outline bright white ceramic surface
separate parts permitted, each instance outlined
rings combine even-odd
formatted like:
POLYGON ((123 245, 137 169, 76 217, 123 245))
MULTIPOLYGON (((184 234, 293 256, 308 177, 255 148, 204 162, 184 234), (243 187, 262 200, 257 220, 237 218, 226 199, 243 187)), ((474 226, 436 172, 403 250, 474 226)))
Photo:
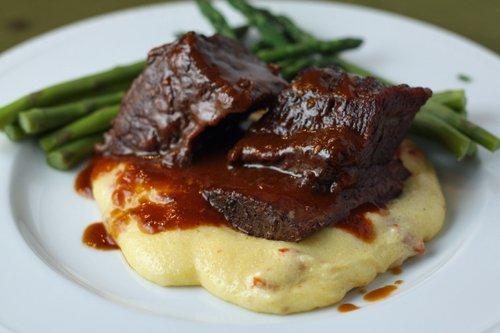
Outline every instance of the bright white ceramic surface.
MULTIPOLYGON (((338 313, 335 307, 289 316, 276 316, 253 313, 215 298, 201 288, 161 288, 142 279, 129 269, 119 252, 100 252, 84 247, 80 240, 84 227, 100 218, 95 203, 79 196, 72 190, 76 172, 64 173, 52 170, 44 162, 42 153, 32 144, 13 145, 2 135, 0 144, 0 330, 26 332, 116 332, 177 331, 181 330, 215 332, 225 331, 256 332, 327 330, 331 332, 371 331, 376 332, 461 332, 498 331, 500 318, 500 154, 492 155, 481 152, 478 161, 457 163, 430 144, 423 144, 437 168, 448 202, 448 216, 446 226, 437 238, 429 244, 427 254, 404 264, 404 274, 396 277, 389 274, 379 277, 368 290, 403 278, 404 283, 393 296, 381 302, 366 304, 357 293, 350 293, 345 300, 363 306, 360 310, 345 314, 338 313)), ((466 88, 472 120, 500 134, 500 62, 497 55, 469 41, 423 23, 365 8, 321 2, 265 1, 271 8, 289 14, 301 25, 321 37, 361 36, 367 43, 360 49, 345 56, 390 79, 437 89, 466 88), (457 81, 457 73, 466 73, 474 79, 470 84, 457 81)), ((39 37, 0 55, 0 106, 29 91, 63 80, 142 58, 151 47, 170 41, 176 31, 192 29, 209 33, 211 29, 191 3, 175 3, 133 9, 84 21, 39 37)), ((232 22, 240 22, 242 17, 226 10, 232 22)))

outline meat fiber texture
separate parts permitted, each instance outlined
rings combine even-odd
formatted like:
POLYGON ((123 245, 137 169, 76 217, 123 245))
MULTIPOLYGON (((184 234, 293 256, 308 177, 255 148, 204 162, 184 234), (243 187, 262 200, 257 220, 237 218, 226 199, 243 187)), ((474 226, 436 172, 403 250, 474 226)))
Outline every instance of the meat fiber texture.
POLYGON ((194 152, 211 137, 224 134, 227 129, 235 126, 239 120, 249 112, 271 102, 285 86, 286 82, 278 76, 265 64, 260 61, 236 41, 219 35, 208 37, 189 32, 176 41, 156 48, 150 51, 146 69, 135 81, 125 97, 119 114, 113 123, 112 129, 105 135, 105 143, 97 148, 99 152, 110 155, 160 156, 165 165, 184 165, 190 163, 194 152))
POLYGON ((406 135, 415 114, 431 95, 431 90, 424 88, 411 88, 405 85, 387 87, 372 78, 363 78, 331 68, 320 69, 312 68, 305 71, 286 89, 279 95, 279 103, 251 127, 247 135, 241 139, 229 153, 229 160, 236 167, 250 167, 269 168, 289 175, 298 185, 317 194, 330 197, 330 204, 326 206, 313 203, 314 193, 303 202, 286 200, 287 193, 278 193, 274 196, 264 193, 248 195, 242 191, 224 186, 205 190, 203 194, 213 207, 223 214, 234 227, 250 235, 278 240, 298 241, 329 224, 335 223, 347 217, 351 210, 365 203, 383 204, 401 193, 405 179, 410 175, 396 155, 396 150, 406 135))

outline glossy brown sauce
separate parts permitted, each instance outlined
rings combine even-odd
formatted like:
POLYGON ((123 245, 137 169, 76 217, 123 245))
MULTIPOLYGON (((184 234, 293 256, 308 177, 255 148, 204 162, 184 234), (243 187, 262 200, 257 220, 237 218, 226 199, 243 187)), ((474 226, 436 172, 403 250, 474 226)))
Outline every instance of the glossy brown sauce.
POLYGON ((88 226, 85 230, 82 239, 83 243, 90 247, 101 250, 111 250, 118 249, 118 247, 110 235, 107 233, 103 223, 99 222, 98 223, 94 223, 88 226))
POLYGON ((390 272, 394 275, 400 275, 403 271, 401 266, 396 266, 398 267, 394 267, 390 269, 390 272))
POLYGON ((89 198, 93 198, 92 189, 91 179, 91 175, 93 168, 93 163, 89 163, 86 167, 79 172, 75 181, 74 186, 76 192, 85 197, 89 198))
POLYGON ((359 309, 359 307, 353 304, 349 303, 345 303, 340 305, 339 305, 337 309, 338 311, 343 313, 348 312, 354 311, 359 309))
POLYGON ((188 229, 197 227, 201 225, 220 225, 226 223, 225 219, 216 211, 210 207, 200 198, 199 202, 196 200, 178 195, 172 197, 172 202, 159 204, 154 202, 146 201, 142 202, 137 206, 126 211, 141 222, 140 226, 142 231, 149 233, 153 233, 175 229, 188 229))
MULTIPOLYGON (((140 227, 144 232, 153 233, 174 229, 188 229, 203 225, 229 225, 223 216, 209 205, 201 194, 201 190, 213 187, 224 187, 233 188, 247 195, 257 194, 261 197, 280 200, 277 204, 287 206, 299 204, 321 209, 329 206, 336 195, 318 193, 311 188, 296 186, 289 176, 269 169, 243 168, 228 168, 225 152, 218 152, 204 155, 192 165, 185 167, 165 167, 153 159, 144 159, 133 157, 95 157, 92 163, 79 174, 75 187, 79 193, 91 193, 91 183, 103 173, 110 171, 122 163, 116 176, 115 187, 112 196, 113 203, 120 208, 112 214, 116 216, 134 216, 140 223, 140 227), (154 190, 156 194, 155 202, 143 199, 137 207, 127 208, 128 199, 140 197, 140 192, 154 190)), ((373 225, 369 219, 363 216, 367 212, 383 212, 383 207, 367 203, 357 208, 353 215, 335 225, 368 242, 373 240, 375 236, 373 225)))
POLYGON ((371 220, 366 217, 366 213, 371 212, 378 213, 382 215, 386 214, 386 210, 385 206, 381 205, 376 205, 371 203, 367 203, 362 205, 351 211, 351 214, 346 218, 340 221, 333 225, 333 227, 341 228, 346 231, 367 242, 372 242, 375 238, 375 232, 373 224, 371 220))
POLYGON ((378 301, 386 298, 392 294, 397 288, 397 286, 393 285, 388 285, 371 291, 364 295, 363 299, 371 302, 378 301))

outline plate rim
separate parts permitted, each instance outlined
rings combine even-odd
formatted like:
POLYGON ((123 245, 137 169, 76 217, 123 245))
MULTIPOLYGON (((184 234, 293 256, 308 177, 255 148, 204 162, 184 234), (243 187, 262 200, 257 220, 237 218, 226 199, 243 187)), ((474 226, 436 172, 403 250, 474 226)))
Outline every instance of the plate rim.
MULTIPOLYGON (((78 21, 44 33, 38 36, 29 39, 0 53, 0 75, 6 73, 4 69, 15 68, 24 61, 28 61, 32 57, 24 57, 20 61, 13 64, 9 63, 21 53, 25 53, 32 49, 38 50, 38 48, 56 41, 72 31, 76 31, 87 24, 109 19, 114 16, 120 16, 127 12, 134 12, 138 10, 151 10, 178 5, 185 6, 186 2, 178 1, 167 3, 151 4, 129 8, 103 14, 78 21)), ((477 49, 497 60, 499 56, 493 51, 480 44, 460 35, 435 25, 402 15, 374 8, 327 1, 309 1, 315 3, 353 8, 374 13, 378 15, 388 15, 442 33, 460 42, 477 49)), ((0 169, 6 164, 8 172, 8 180, 0 188, 0 217, 7 211, 9 225, 17 230, 17 224, 14 220, 13 212, 9 209, 11 205, 10 196, 10 185, 12 181, 13 168, 15 160, 20 148, 13 145, 4 149, 0 140, 0 169), (5 157, 5 151, 7 151, 9 157, 5 157)), ((174 318, 161 317, 160 322, 164 325, 165 321, 179 326, 176 328, 195 329, 200 327, 198 322, 188 322, 174 318)), ((74 288, 73 283, 56 273, 52 272, 54 280, 61 284, 64 292, 74 288)), ((42 261, 35 265, 38 256, 30 250, 25 259, 32 261, 35 266, 46 266, 42 261)), ((102 303, 108 302, 102 299, 90 301, 98 307, 109 308, 107 303, 102 307, 102 303)), ((128 310, 120 306, 118 312, 126 314, 132 314, 138 312, 134 310, 128 310)), ((53 270, 49 267, 39 267, 44 272, 53 270)), ((5 325, 0 312, 0 325, 5 325)), ((24 240, 19 233, 21 244, 26 245, 24 240)), ((87 298, 91 299, 96 296, 89 294, 87 298)), ((495 323, 488 323, 487 327, 495 325, 495 323)), ((156 315, 147 315, 144 317, 156 317, 156 315)), ((288 1, 280 1, 281 5, 288 1)), ((287 2, 300 2, 293 0, 287 2)), ((0 310, 2 305, 0 300, 0 310)))

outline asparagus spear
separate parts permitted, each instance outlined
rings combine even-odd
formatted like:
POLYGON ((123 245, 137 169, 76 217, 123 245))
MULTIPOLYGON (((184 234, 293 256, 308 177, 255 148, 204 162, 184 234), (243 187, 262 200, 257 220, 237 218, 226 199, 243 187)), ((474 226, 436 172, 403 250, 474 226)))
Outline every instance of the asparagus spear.
POLYGON ((241 40, 245 38, 248 33, 250 29, 250 26, 246 24, 239 26, 233 28, 233 30, 236 36, 236 39, 241 40))
POLYGON ((105 86, 100 89, 94 93, 90 94, 84 94, 84 96, 82 96, 67 102, 75 102, 82 99, 83 98, 92 97, 96 95, 103 95, 127 91, 130 87, 133 81, 136 77, 135 77, 130 78, 130 79, 107 86, 105 86))
MULTIPOLYGON (((241 40, 245 38, 247 34, 250 29, 250 26, 246 24, 245 24, 232 28, 236 36, 236 39, 241 40)), ((174 34, 176 38, 179 38, 188 32, 186 31, 179 31, 174 34)), ((214 26, 214 30, 216 30, 215 28, 214 26)))
POLYGON ((391 85, 395 84, 391 81, 376 75, 365 69, 354 64, 344 60, 337 57, 333 57, 335 58, 330 58, 332 62, 333 63, 337 64, 339 66, 347 72, 355 74, 362 76, 370 76, 374 77, 379 81, 385 84, 390 85, 391 85))
MULTIPOLYGON (((251 6, 247 1, 240 1, 245 3, 245 7, 248 11, 252 10, 258 13, 267 18, 270 25, 274 26, 274 30, 283 35, 287 40, 297 42, 302 42, 309 41, 314 39, 314 37, 301 29, 289 18, 283 15, 275 15, 268 10, 251 6)), ((244 6, 241 3, 240 6, 244 6)))
POLYGON ((288 17, 283 15, 279 15, 275 16, 273 14, 275 20, 281 24, 284 29, 285 33, 287 33, 293 41, 298 42, 305 42, 310 41, 316 39, 312 35, 306 32, 300 28, 288 17))
POLYGON ((237 36, 233 29, 229 25, 223 15, 216 10, 209 1, 205 0, 196 0, 196 3, 199 9, 206 18, 207 18, 218 33, 227 37, 233 38, 237 39, 237 36))
POLYGON ((13 123, 9 124, 4 128, 5 133, 10 140, 15 142, 20 141, 26 138, 28 136, 16 122, 13 123))
POLYGON ((91 112, 106 106, 119 104, 124 94, 123 92, 120 92, 111 94, 87 98, 80 101, 54 107, 42 108, 36 108, 19 113, 19 122, 23 130, 29 134, 35 134, 39 133, 62 126, 91 112))
POLYGON ((464 115, 466 114, 466 100, 465 91, 462 89, 458 90, 450 90, 434 93, 432 97, 434 101, 449 107, 454 110, 458 113, 464 115))
MULTIPOLYGON (((290 20, 283 16, 278 18, 267 11, 257 9, 252 7, 245 1, 228 0, 234 7, 238 9, 249 19, 257 13, 264 19, 278 21, 282 26, 284 32, 289 34, 295 40, 301 40, 310 45, 318 42, 313 36, 308 34, 299 28, 290 20)), ((463 97, 457 105, 449 103, 456 103, 456 96, 450 96, 450 94, 440 94, 438 93, 433 107, 428 107, 427 111, 431 114, 417 117, 415 126, 421 130, 425 128, 425 125, 434 125, 426 130, 430 132, 438 128, 445 128, 443 133, 454 134, 461 134, 444 122, 440 123, 439 118, 436 120, 437 113, 439 113, 439 109, 446 110, 451 110, 448 106, 457 108, 465 103, 463 97)), ((467 126, 468 133, 481 137, 472 137, 491 149, 498 149, 497 145, 498 138, 475 125, 472 131, 471 126, 467 126)), ((294 75, 305 66, 316 65, 325 60, 320 58, 312 61, 307 59, 298 61, 283 67, 283 72, 285 77, 289 78, 294 75)), ((354 64, 348 62, 339 58, 325 59, 339 65, 347 71, 363 76, 374 76, 372 73, 354 64)), ((278 53, 277 50, 261 50, 256 53, 265 61, 278 61, 289 57, 294 54, 280 49, 278 53)), ((454 147, 442 139, 442 135, 435 134, 435 138, 453 151, 457 157, 462 158, 462 155, 453 150, 454 147)), ((467 145, 467 151, 469 154, 474 153, 477 148, 473 142, 467 145)), ((392 84, 392 82, 380 77, 376 77, 382 82, 388 84, 392 84)), ((456 121, 452 124, 456 126, 460 124, 456 121)), ((274 32, 280 32, 275 27, 274 32)), ((444 115, 441 115, 440 119, 444 119, 444 115)))
POLYGON ((315 40, 302 43, 288 44, 268 50, 262 50, 257 52, 257 56, 262 60, 266 62, 271 62, 304 55, 308 55, 316 53, 324 53, 329 54, 359 47, 362 43, 362 39, 352 38, 343 38, 345 39, 340 39, 328 41, 323 41, 315 40))
POLYGON ((493 152, 500 148, 500 139, 491 133, 476 125, 470 122, 465 118, 453 111, 449 108, 430 99, 421 109, 429 112, 454 127, 482 146, 493 152))
POLYGON ((281 73, 284 78, 288 80, 290 80, 297 75, 297 73, 303 69, 314 65, 316 61, 315 59, 309 58, 303 58, 293 61, 286 61, 279 63, 279 64, 281 68, 281 73))
POLYGON ((255 26, 260 33, 262 40, 266 43, 273 46, 280 46, 289 43, 281 27, 274 22, 268 19, 266 14, 249 5, 245 0, 228 0, 228 3, 243 14, 247 19, 249 21, 250 25, 255 26))
POLYGON ((437 141, 453 153, 458 160, 462 160, 464 157, 473 152, 475 144, 467 137, 454 128, 432 114, 428 112, 418 112, 416 115, 411 128, 412 132, 424 137, 437 141))
POLYGON ((118 114, 119 106, 110 106, 98 110, 58 130, 43 137, 38 141, 44 151, 48 152, 73 140, 104 131, 109 128, 114 117, 118 114))
POLYGON ((261 40, 260 40, 251 45, 250 49, 253 54, 255 54, 260 51, 262 50, 269 49, 269 44, 268 44, 261 40))
POLYGON ((478 147, 476 143, 475 142, 471 142, 471 143, 468 150, 467 155, 469 157, 476 157, 477 155, 478 147))
POLYGON ((130 80, 138 75, 144 67, 144 60, 130 65, 120 66, 110 70, 69 81, 58 84, 24 96, 0 109, 0 129, 3 129, 6 125, 15 121, 20 112, 35 107, 55 105, 70 98, 78 96, 87 93, 92 93, 101 88, 110 85, 119 83, 126 80, 130 80))
POLYGON ((91 156, 94 150, 94 147, 97 143, 102 142, 103 137, 101 132, 93 135, 76 140, 66 144, 59 148, 47 154, 46 158, 49 165, 60 170, 68 170, 75 166, 82 161, 91 156))
MULTIPOLYGON (((413 125, 413 130, 419 134, 437 140, 454 153, 457 158, 461 159, 465 156, 474 156, 477 152, 477 145, 469 139, 471 139, 484 146, 491 151, 494 151, 500 147, 500 140, 493 135, 478 126, 471 123, 456 113, 452 111, 447 106, 433 100, 436 95, 439 101, 445 101, 449 105, 459 106, 463 105, 464 97, 462 91, 449 90, 435 94, 416 116, 413 125), (470 142, 466 146, 463 134, 467 135, 470 142), (448 142, 448 140, 455 141, 455 144, 448 142), (421 113, 425 113, 422 117, 421 113)), ((295 64, 285 66, 282 72, 285 77, 289 77, 294 75, 303 68, 311 66, 324 66, 337 58, 320 57, 316 59, 301 59, 296 61, 295 64)), ((357 67, 348 67, 353 70, 359 75, 370 75, 370 73, 356 66, 357 67)))

